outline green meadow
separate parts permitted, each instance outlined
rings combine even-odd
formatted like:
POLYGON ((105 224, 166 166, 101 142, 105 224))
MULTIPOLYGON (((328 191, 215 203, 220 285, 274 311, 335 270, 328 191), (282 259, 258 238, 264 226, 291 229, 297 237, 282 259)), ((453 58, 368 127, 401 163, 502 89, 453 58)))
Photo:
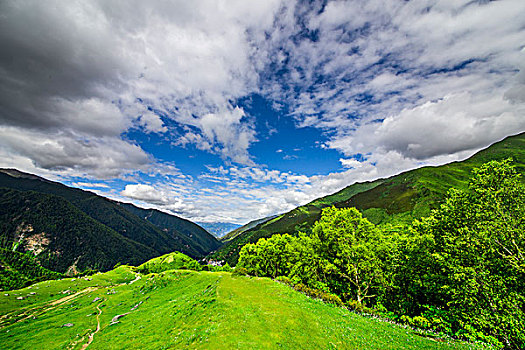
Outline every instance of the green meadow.
POLYGON ((216 272, 181 270, 170 270, 159 273, 141 274, 136 267, 121 266, 111 271, 87 277, 40 282, 24 289, 4 292, 0 295, 0 343, 3 349, 272 349, 472 349, 480 346, 437 337, 433 335, 354 313, 346 309, 326 304, 319 300, 308 297, 285 285, 267 278, 236 276, 226 272, 216 272))

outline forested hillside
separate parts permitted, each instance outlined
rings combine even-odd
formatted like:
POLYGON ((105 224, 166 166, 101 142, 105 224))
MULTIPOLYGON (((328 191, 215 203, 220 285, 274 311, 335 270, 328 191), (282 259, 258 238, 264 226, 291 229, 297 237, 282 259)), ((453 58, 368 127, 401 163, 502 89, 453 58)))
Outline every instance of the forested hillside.
POLYGON ((139 264, 151 258, 174 251, 181 251, 195 258, 200 258, 221 245, 216 239, 196 224, 168 214, 137 208, 131 205, 113 201, 90 192, 70 187, 11 169, 1 169, 0 174, 0 247, 33 254, 41 265, 55 271, 72 273, 88 269, 108 270, 118 263, 139 264))
POLYGON ((210 257, 216 260, 225 260, 230 264, 235 265, 238 259, 240 249, 247 243, 255 243, 258 239, 280 233, 296 234, 300 231, 309 232, 313 223, 319 219, 323 208, 332 205, 339 208, 345 208, 356 207, 368 219, 375 224, 408 224, 414 219, 429 215, 432 208, 436 208, 443 200, 448 189, 452 188, 465 189, 467 185, 472 169, 490 160, 500 160, 512 158, 518 172, 525 173, 525 133, 517 135, 509 137, 477 153, 466 160, 435 167, 425 167, 402 173, 386 179, 381 179, 371 182, 353 184, 334 194, 316 200, 306 205, 302 206, 269 221, 264 222, 243 232, 227 242, 216 252, 210 257))
POLYGON ((155 209, 143 209, 128 203, 122 203, 121 206, 143 219, 151 223, 165 232, 173 236, 178 236, 186 248, 184 252, 190 251, 190 249, 194 250, 194 254, 188 254, 195 257, 200 257, 218 248, 221 244, 214 236, 198 225, 190 221, 160 211, 155 209))
POLYGON ((24 254, 14 251, 8 249, 0 248, 0 291, 4 291, 8 290, 17 289, 30 285, 43 280, 56 279, 64 276, 62 274, 49 270, 43 267, 29 254, 24 254))

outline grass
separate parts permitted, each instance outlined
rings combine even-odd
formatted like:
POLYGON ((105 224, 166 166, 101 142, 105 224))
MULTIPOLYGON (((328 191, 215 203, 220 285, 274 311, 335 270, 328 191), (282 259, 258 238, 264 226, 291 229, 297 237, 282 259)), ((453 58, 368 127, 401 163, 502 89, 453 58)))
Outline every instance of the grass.
POLYGON ((346 349, 471 349, 474 345, 448 340, 438 341, 420 335, 411 329, 355 314, 345 309, 325 304, 295 291, 289 287, 266 278, 251 278, 223 272, 200 272, 184 270, 171 270, 156 274, 143 275, 136 273, 136 268, 122 266, 112 271, 85 278, 41 282, 28 288, 7 292, 10 296, 0 295, 0 343, 3 349, 81 349, 97 329, 97 317, 101 328, 94 335, 88 349, 346 349), (110 325, 116 315, 124 315, 114 324, 110 325), (17 300, 22 295, 25 299, 17 300))

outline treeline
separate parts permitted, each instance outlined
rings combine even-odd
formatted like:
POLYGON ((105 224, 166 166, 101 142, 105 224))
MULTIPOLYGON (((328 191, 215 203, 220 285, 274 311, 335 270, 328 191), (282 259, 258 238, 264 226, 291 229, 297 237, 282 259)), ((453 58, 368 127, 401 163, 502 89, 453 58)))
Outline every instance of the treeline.
POLYGON ((272 277, 287 281, 298 288, 336 294, 347 306, 360 311, 373 312, 410 325, 434 330, 454 336, 474 340, 481 340, 500 348, 525 349, 525 187, 520 177, 511 164, 511 160, 489 162, 474 171, 466 191, 450 190, 444 203, 428 217, 414 221, 410 226, 374 226, 354 208, 347 209, 325 208, 320 220, 314 224, 311 234, 276 235, 242 247, 237 269, 253 275, 272 277))
POLYGON ((8 290, 19 289, 37 282, 45 280, 61 278, 64 275, 49 270, 40 266, 34 258, 28 254, 24 254, 6 249, 0 247, 0 290, 8 290))

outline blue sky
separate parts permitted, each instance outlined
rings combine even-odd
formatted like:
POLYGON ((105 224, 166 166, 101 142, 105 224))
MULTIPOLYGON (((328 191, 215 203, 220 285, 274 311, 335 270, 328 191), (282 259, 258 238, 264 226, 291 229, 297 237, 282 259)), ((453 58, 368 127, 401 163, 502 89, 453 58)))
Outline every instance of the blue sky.
POLYGON ((0 5, 0 146, 0 166, 16 168, 117 199, 167 211, 195 221, 240 223, 286 211, 354 183, 389 176, 412 168, 463 159, 491 143, 525 130, 525 2, 516 0, 492 1, 266 1, 126 1, 47 1, 3 1, 0 5))

